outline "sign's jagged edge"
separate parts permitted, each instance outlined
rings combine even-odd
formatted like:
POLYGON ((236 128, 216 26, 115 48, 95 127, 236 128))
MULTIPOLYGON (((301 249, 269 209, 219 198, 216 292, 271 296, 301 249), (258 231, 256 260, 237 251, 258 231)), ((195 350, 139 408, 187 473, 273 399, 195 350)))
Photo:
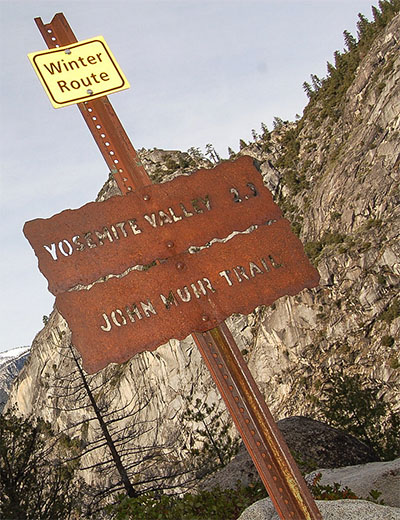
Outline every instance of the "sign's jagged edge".
MULTIPOLYGON (((215 237, 205 245, 190 245, 186 250, 179 254, 179 256, 187 254, 196 254, 200 251, 210 248, 219 243, 227 243, 235 237, 239 235, 249 234, 264 225, 269 226, 277 222, 277 218, 272 220, 269 220, 263 224, 253 224, 243 231, 233 230, 227 237, 221 238, 215 237)), ((97 284, 104 283, 113 278, 121 279, 128 275, 131 271, 144 271, 156 266, 159 261, 161 263, 167 260, 166 258, 156 258, 148 265, 139 264, 131 266, 121 273, 111 273, 96 280, 86 285, 78 284, 70 288, 67 292, 85 290, 89 290, 97 284)), ((168 258, 168 260, 173 259, 173 256, 168 258)))

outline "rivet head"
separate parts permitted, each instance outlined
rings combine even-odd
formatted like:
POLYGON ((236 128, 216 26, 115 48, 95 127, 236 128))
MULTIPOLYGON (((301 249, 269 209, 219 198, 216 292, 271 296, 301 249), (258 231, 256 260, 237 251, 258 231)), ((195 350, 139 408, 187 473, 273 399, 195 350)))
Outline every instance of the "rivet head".
POLYGON ((148 201, 150 200, 150 196, 149 194, 145 194, 144 196, 143 194, 143 199, 144 201, 148 201))
POLYGON ((185 264, 183 262, 179 262, 176 264, 176 268, 179 270, 182 270, 184 268, 185 264))
POLYGON ((209 317, 206 315, 202 315, 202 318, 201 318, 203 322, 205 322, 209 321, 209 317))
POLYGON ((94 91, 93 93, 93 90, 89 89, 87 90, 87 94, 92 95, 93 95, 94 91))
POLYGON ((71 50, 70 49, 66 49, 65 52, 68 56, 69 55, 71 54, 71 50))
POLYGON ((174 242, 172 241, 168 241, 166 245, 168 249, 169 248, 173 248, 174 246, 174 242))

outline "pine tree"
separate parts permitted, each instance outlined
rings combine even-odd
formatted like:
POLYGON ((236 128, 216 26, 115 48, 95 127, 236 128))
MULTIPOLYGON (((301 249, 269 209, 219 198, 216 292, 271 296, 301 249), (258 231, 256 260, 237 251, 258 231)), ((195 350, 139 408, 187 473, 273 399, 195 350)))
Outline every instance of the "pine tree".
POLYGON ((334 427, 341 428, 367 444, 384 460, 392 460, 400 455, 400 417, 392 411, 388 403, 380 398, 382 384, 374 380, 362 379, 360 375, 349 376, 340 371, 329 375, 326 386, 322 389, 318 403, 319 408, 325 420, 334 427))
POLYGON ((221 160, 213 145, 209 143, 209 144, 206 145, 206 154, 210 159, 210 160, 216 164, 221 160))
POLYGON ((210 405, 198 398, 193 402, 192 398, 187 398, 187 407, 181 418, 190 424, 190 432, 187 449, 193 457, 193 464, 202 475, 212 472, 218 467, 222 467, 226 465, 238 451, 239 443, 239 439, 230 437, 229 430, 230 423, 223 420, 224 409, 219 411, 215 402, 210 405))
POLYGON ((359 20, 357 21, 357 25, 358 39, 361 40, 366 37, 367 37, 370 32, 371 26, 371 25, 367 18, 361 13, 359 13, 358 16, 359 20))
POLYGON ((267 126, 264 122, 261 122, 262 137, 264 138, 270 134, 267 126))
POLYGON ((357 43, 356 38, 348 31, 346 30, 343 32, 345 44, 348 50, 349 51, 353 50, 357 45, 357 43))
POLYGON ((275 116, 273 120, 273 126, 275 130, 279 129, 283 127, 285 123, 284 122, 280 117, 275 116))
POLYGON ((73 481, 74 475, 74 465, 63 461, 50 435, 50 430, 42 423, 34 424, 30 421, 17 416, 14 409, 0 416, 0 517, 9 520, 68 520, 74 517, 74 513, 80 504, 80 489, 78 483, 73 481))
POLYGON ((239 144, 239 149, 242 150, 246 147, 247 147, 247 143, 242 139, 240 139, 239 144))
POLYGON ((313 74, 311 74, 312 85, 313 87, 314 92, 319 92, 317 91, 321 88, 322 82, 322 81, 317 75, 313 74))
POLYGON ((236 154, 232 148, 230 147, 228 147, 228 154, 230 159, 233 159, 236 155, 236 154))
POLYGON ((308 98, 311 99, 313 96, 314 92, 311 86, 308 82, 305 81, 303 84, 303 89, 305 92, 308 98))

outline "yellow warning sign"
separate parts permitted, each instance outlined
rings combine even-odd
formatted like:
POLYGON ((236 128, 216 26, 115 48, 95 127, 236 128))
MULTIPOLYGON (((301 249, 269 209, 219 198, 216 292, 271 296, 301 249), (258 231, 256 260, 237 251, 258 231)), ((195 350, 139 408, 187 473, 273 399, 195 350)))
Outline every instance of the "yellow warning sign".
POLYGON ((129 88, 129 84, 103 37, 99 36, 94 38, 82 41, 65 46, 34 53, 29 53, 28 56, 40 80, 54 107, 57 108, 86 101, 104 96, 122 90, 129 88))

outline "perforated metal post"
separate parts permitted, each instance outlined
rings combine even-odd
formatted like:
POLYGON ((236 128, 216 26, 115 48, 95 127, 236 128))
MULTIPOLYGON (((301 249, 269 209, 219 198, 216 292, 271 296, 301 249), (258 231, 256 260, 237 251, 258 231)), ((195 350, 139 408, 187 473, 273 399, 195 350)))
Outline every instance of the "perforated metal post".
MULTIPOLYGON (((237 427, 279 515, 282 520, 322 520, 322 517, 299 471, 275 422, 227 326, 223 324, 203 334, 193 334, 194 339, 237 427)), ((107 164, 123 194, 151 183, 149 178, 107 97, 77 104, 107 164)), ((75 43, 77 40, 63 14, 58 12, 50 23, 44 24, 40 18, 34 19, 49 49, 75 43)))
MULTIPOLYGON (((141 162, 108 98, 104 97, 78 104, 78 107, 90 130, 110 170, 123 194, 145 185, 152 184, 141 162)), ((49 48, 54 48, 78 42, 63 14, 58 12, 49 24, 43 24, 41 18, 34 19, 45 41, 49 48)))

